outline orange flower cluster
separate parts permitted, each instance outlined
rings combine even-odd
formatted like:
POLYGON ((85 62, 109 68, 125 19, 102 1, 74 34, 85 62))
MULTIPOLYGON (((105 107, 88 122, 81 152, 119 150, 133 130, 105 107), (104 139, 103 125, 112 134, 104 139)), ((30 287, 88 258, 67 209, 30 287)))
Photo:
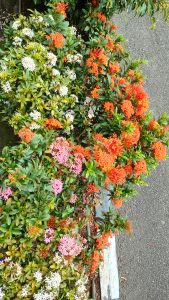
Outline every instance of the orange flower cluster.
POLYGON ((29 237, 34 238, 35 238, 41 233, 41 229, 39 227, 35 226, 29 226, 28 233, 29 237))
POLYGON ((128 164, 124 166, 125 172, 126 170, 127 177, 130 177, 132 175, 133 171, 133 169, 130 163, 130 161, 128 164))
POLYGON ((91 50, 89 54, 89 58, 86 60, 86 64, 90 69, 89 68, 89 73, 96 75, 101 74, 103 73, 103 69, 107 64, 108 58, 106 54, 105 54, 103 49, 97 48, 95 48, 91 50))
POLYGON ((111 236, 112 238, 112 231, 111 231, 104 233, 96 239, 96 249, 101 250, 110 246, 109 239, 111 236))
POLYGON ((88 261, 90 264, 90 270, 92 274, 95 273, 96 270, 100 262, 103 258, 103 257, 99 252, 95 250, 91 256, 89 261, 88 261))
POLYGON ((32 140, 35 135, 35 133, 34 133, 28 128, 23 127, 19 132, 18 135, 21 139, 28 143, 32 140))
POLYGON ((134 164, 134 173, 136 177, 140 175, 141 174, 146 174, 147 170, 146 161, 143 159, 140 160, 134 164))
POLYGON ((140 118, 144 117, 144 115, 147 110, 149 105, 148 100, 148 96, 144 89, 143 88, 141 84, 136 84, 134 85, 129 85, 127 91, 127 98, 130 99, 134 97, 137 101, 136 111, 135 113, 136 117, 140 117, 140 118))
POLYGON ((110 74, 117 73, 120 71, 120 67, 118 62, 112 62, 114 63, 110 63, 109 66, 108 71, 110 74))
POLYGON ((113 112, 114 110, 114 104, 112 102, 108 102, 108 101, 104 103, 104 108, 105 112, 113 112))
POLYGON ((122 132, 123 141, 126 148, 128 149, 137 144, 139 140, 140 136, 140 132, 138 123, 137 122, 123 121, 123 124, 124 126, 127 125, 128 122, 133 124, 134 125, 134 129, 132 133, 130 133, 123 131, 122 132))
POLYGON ((101 21, 106 22, 107 20, 106 16, 101 12, 99 12, 98 11, 97 16, 101 21))
POLYGON ((149 122, 149 123, 147 127, 147 129, 151 131, 151 130, 155 130, 159 128, 159 126, 160 126, 158 122, 153 119, 149 122))
POLYGON ((111 51, 113 51, 115 48, 114 42, 113 41, 109 35, 106 35, 106 41, 107 39, 106 48, 107 48, 111 51))
POLYGON ((118 167, 113 167, 108 173, 108 177, 111 181, 114 184, 118 185, 122 185, 126 180, 126 174, 127 176, 125 169, 123 167, 117 166, 118 167))
POLYGON ((47 224, 49 228, 55 229, 56 225, 56 217, 55 216, 51 216, 48 221, 47 224))
POLYGON ((67 9, 69 5, 68 2, 64 3, 66 2, 61 2, 57 4, 56 7, 56 11, 62 14, 66 17, 66 9, 67 9))
POLYGON ((121 105, 121 109, 124 114, 127 118, 130 118, 132 114, 133 116, 134 112, 134 108, 130 100, 123 100, 121 105))
POLYGON ((104 172, 107 172, 111 170, 112 168, 112 166, 115 161, 115 157, 114 157, 110 154, 105 151, 98 149, 98 147, 95 147, 95 149, 93 153, 94 154, 94 158, 97 162, 98 167, 104 172))
POLYGON ((100 188, 95 185, 94 183, 90 183, 88 186, 87 191, 88 194, 97 193, 99 193, 100 189, 100 188))
POLYGON ((100 88, 96 87, 91 91, 91 96, 93 99, 97 99, 99 96, 99 89, 100 88))
POLYGON ((147 110, 149 106, 148 99, 146 98, 139 100, 138 101, 136 109, 135 116, 138 117, 143 118, 145 114, 145 113, 147 110))
POLYGON ((72 148, 74 148, 74 153, 77 154, 81 154, 86 158, 88 159, 90 156, 90 150, 85 148, 80 145, 76 145, 72 148))
POLYGON ((57 32, 56 33, 52 33, 47 37, 48 41, 50 38, 52 41, 53 42, 49 45, 52 46, 53 46, 57 48, 60 48, 64 46, 65 41, 64 37, 61 33, 57 32))
POLYGON ((47 119, 45 122, 45 125, 51 129, 59 129, 63 128, 60 122, 57 120, 53 118, 49 118, 51 119, 47 119))
POLYGON ((115 207, 118 209, 120 209, 123 203, 123 199, 119 198, 112 198, 112 202, 113 202, 115 207))
POLYGON ((154 155, 156 159, 156 160, 160 161, 164 159, 165 159, 166 155, 166 147, 159 141, 160 142, 156 142, 152 147, 153 153, 154 151, 154 155))
POLYGON ((112 137, 114 138, 109 139, 108 144, 106 146, 108 147, 106 147, 108 151, 112 154, 113 154, 114 157, 117 157, 122 154, 124 149, 123 148, 121 139, 117 137, 112 137))

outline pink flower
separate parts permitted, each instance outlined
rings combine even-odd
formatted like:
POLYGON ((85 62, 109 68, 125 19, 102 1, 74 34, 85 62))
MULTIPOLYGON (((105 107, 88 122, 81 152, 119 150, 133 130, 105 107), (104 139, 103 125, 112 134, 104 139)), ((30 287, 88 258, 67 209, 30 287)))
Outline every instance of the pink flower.
POLYGON ((45 239, 44 237, 44 242, 47 244, 51 242, 54 238, 54 230, 50 228, 48 228, 44 231, 44 235, 45 239))
POLYGON ((72 204, 73 204, 77 201, 77 197, 74 193, 71 197, 71 198, 69 202, 72 204))
POLYGON ((85 159, 83 155, 81 154, 75 154, 74 156, 75 158, 73 163, 71 164, 70 165, 70 169, 74 174, 78 175, 82 172, 82 168, 83 162, 85 159))
POLYGON ((66 164, 68 161, 70 152, 69 151, 69 144, 66 140, 66 139, 62 137, 58 137, 55 142, 53 142, 50 146, 50 151, 54 159, 60 164, 66 164))
POLYGON ((51 180, 52 187, 54 191, 54 194, 57 195, 57 194, 61 193, 61 192, 63 188, 63 182, 59 179, 55 179, 51 180))
POLYGON ((80 242, 78 241, 74 238, 67 235, 64 235, 61 239, 59 244, 58 249, 61 253, 62 255, 67 256, 76 256, 80 254, 82 250, 83 249, 82 244, 78 243, 80 242))
POLYGON ((1 186, 0 188, 0 198, 3 198, 4 200, 8 200, 9 197, 12 193, 13 192, 11 188, 10 187, 6 187, 5 190, 2 190, 1 186))

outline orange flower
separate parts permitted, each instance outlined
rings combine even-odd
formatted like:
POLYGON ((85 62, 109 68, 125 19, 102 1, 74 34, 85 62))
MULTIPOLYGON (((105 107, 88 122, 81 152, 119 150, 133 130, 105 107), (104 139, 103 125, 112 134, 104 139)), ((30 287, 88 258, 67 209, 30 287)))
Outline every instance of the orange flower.
POLYGON ((55 46, 56 48, 60 48, 64 46, 65 41, 64 37, 61 33, 57 32, 56 33, 52 33, 46 38, 48 39, 52 39, 52 41, 51 45, 55 46))
POLYGON ((98 167, 100 167, 100 168, 103 172, 107 172, 111 170, 112 168, 113 162, 114 164, 115 159, 112 155, 104 151, 100 150, 95 150, 94 153, 94 157, 97 162, 98 167))
POLYGON ((136 117, 140 117, 140 118, 144 117, 145 113, 147 110, 149 106, 148 100, 147 98, 143 98, 143 99, 138 100, 138 105, 137 103, 136 111, 135 113, 136 117))
POLYGON ((108 35, 106 35, 106 40, 108 40, 108 42, 106 44, 106 48, 107 48, 111 51, 113 51, 114 47, 114 43, 110 36, 108 35))
POLYGON ((58 3, 56 7, 56 11, 60 12, 62 14, 66 17, 66 9, 67 9, 69 4, 67 3, 69 2, 64 3, 66 2, 62 2, 58 3))
POLYGON ((47 258, 49 254, 49 253, 48 249, 43 248, 43 249, 40 250, 39 255, 39 256, 43 258, 47 258))
POLYGON ((149 123, 147 127, 149 131, 150 129, 150 131, 153 130, 158 129, 160 125, 159 124, 158 122, 153 119, 152 119, 149 123))
POLYGON ((28 233, 29 237, 34 238, 35 238, 40 234, 41 230, 39 227, 30 225, 28 231, 28 233))
POLYGON ((53 118, 49 118, 51 119, 48 119, 45 121, 45 125, 50 128, 53 129, 59 129, 63 128, 60 122, 57 120, 53 118))
POLYGON ((122 131, 122 136, 124 144, 126 148, 131 148, 132 146, 137 144, 139 140, 140 136, 140 132, 138 123, 137 122, 123 121, 123 126, 127 125, 128 123, 132 123, 134 125, 134 129, 132 133, 129 133, 125 131, 122 131))
POLYGON ((91 92, 91 94, 92 98, 97 99, 99 96, 99 91, 98 93, 99 90, 96 86, 91 92))
POLYGON ((106 20, 107 20, 105 15, 101 12, 99 12, 98 11, 97 16, 101 21, 106 22, 106 20))
POLYGON ((130 163, 128 163, 128 164, 124 166, 124 168, 127 174, 127 177, 130 177, 132 175, 133 169, 130 163))
POLYGON ((56 223, 56 217, 55 216, 51 216, 48 221, 47 224, 49 228, 55 229, 56 223))
POLYGON ((110 74, 117 73, 120 71, 119 63, 117 62, 112 62, 114 63, 110 63, 108 70, 110 74))
POLYGON ((120 209, 123 203, 123 199, 119 198, 112 198, 112 202, 113 202, 115 207, 118 209, 120 209))
POLYGON ((91 193, 98 193, 100 190, 101 189, 94 184, 95 183, 91 183, 88 185, 87 192, 88 193, 90 194, 91 193))
POLYGON ((128 70, 128 74, 130 77, 134 77, 135 75, 134 71, 131 69, 128 70))
POLYGON ((111 152, 109 153, 111 153, 116 157, 122 154, 124 149, 123 148, 121 139, 116 137, 114 137, 110 139, 108 144, 107 146, 107 150, 111 152))
POLYGON ((96 249, 101 250, 110 246, 110 244, 108 240, 110 239, 108 238, 112 236, 112 231, 110 231, 105 233, 104 233, 97 238, 96 241, 96 249))
POLYGON ((35 133, 34 133, 28 128, 23 127, 20 131, 19 130, 18 136, 26 142, 28 143, 32 140, 35 135, 35 133))
POLYGON ((156 160, 160 161, 164 159, 165 159, 166 155, 166 148, 160 141, 156 143, 152 146, 153 153, 154 151, 154 155, 156 159, 156 160))
POLYGON ((118 83, 118 84, 122 85, 126 84, 126 79, 124 77, 120 77, 118 83))
POLYGON ((132 104, 130 100, 123 100, 121 105, 121 109, 124 114, 127 118, 130 118, 133 113, 134 115, 134 109, 132 104))
POLYGON ((110 112, 114 111, 114 104, 111 102, 105 102, 104 104, 104 108, 106 112, 110 112))
POLYGON ((74 152, 77 154, 81 154, 86 158, 88 159, 90 156, 90 150, 83 147, 79 145, 75 145, 77 146, 74 146, 74 152))
POLYGON ((118 43, 116 45, 116 50, 119 50, 121 52, 125 51, 124 50, 122 45, 118 43))
POLYGON ((113 168, 108 172, 108 176, 112 183, 115 184, 119 185, 123 184, 126 180, 126 174, 127 176, 125 169, 122 167, 118 166, 113 168))
POLYGON ((132 225, 131 221, 126 221, 125 224, 125 230, 127 234, 131 234, 133 231, 132 225))
POLYGON ((134 172, 135 176, 139 176, 141 174, 146 174, 147 170, 146 161, 143 159, 141 159, 141 160, 135 163, 134 166, 134 172))

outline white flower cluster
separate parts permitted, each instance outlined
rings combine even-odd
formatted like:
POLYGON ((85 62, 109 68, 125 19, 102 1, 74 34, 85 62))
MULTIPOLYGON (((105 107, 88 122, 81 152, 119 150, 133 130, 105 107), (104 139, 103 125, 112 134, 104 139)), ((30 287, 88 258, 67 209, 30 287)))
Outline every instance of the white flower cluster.
POLYGON ((31 130, 35 130, 40 128, 41 126, 38 124, 34 122, 32 124, 31 122, 30 128, 31 130))
POLYGON ((76 293, 74 297, 74 300, 83 300, 87 299, 87 290, 85 285, 83 281, 82 280, 78 280, 75 285, 77 288, 76 293))
POLYGON ((53 76, 58 76, 59 78, 60 74, 59 70, 55 69, 52 69, 52 72, 53 76))
POLYGON ((95 106, 91 106, 89 109, 88 114, 89 119, 92 119, 95 115, 96 107, 95 106))
POLYGON ((76 100, 74 101, 77 102, 79 101, 77 96, 73 94, 69 95, 76 100))
POLYGON ((21 295, 23 297, 27 297, 29 292, 28 291, 29 285, 25 286, 22 290, 21 295))
POLYGON ((9 81, 6 82, 6 83, 2 85, 2 87, 4 91, 4 92, 9 93, 12 89, 9 81))
POLYGON ((21 24, 20 20, 15 20, 17 21, 14 21, 12 25, 12 29, 17 30, 21 25, 21 24))
POLYGON ((51 52, 48 52, 47 55, 48 60, 51 66, 55 66, 57 61, 57 56, 51 52))
POLYGON ((38 23, 43 23, 43 17, 41 16, 33 16, 32 19, 35 23, 40 24, 38 23))
POLYGON ((41 113, 39 111, 35 110, 33 110, 30 114, 30 115, 34 120, 38 120, 41 116, 41 113))
POLYGON ((7 66, 3 63, 1 65, 2 70, 7 70, 7 66))
POLYGON ((53 259, 53 260, 56 264, 60 264, 62 261, 62 257, 57 253, 55 253, 55 255, 53 259))
POLYGON ((28 38, 33 38, 34 36, 34 32, 29 28, 25 27, 22 31, 23 35, 30 37, 28 38))
POLYGON ((14 40, 12 44, 15 46, 21 46, 22 42, 22 38, 18 37, 17 35, 15 38, 14 36, 14 40))
POLYGON ((71 80, 75 80, 76 78, 76 73, 72 70, 68 69, 67 68, 66 73, 71 80))
POLYGON ((0 287, 0 300, 3 299, 3 298, 5 295, 2 290, 2 287, 0 287))
POLYGON ((37 282, 41 282, 42 280, 42 273, 39 271, 37 271, 33 274, 35 275, 33 275, 37 282))
POLYGON ((60 97, 61 96, 66 96, 68 93, 68 88, 65 86, 61 86, 59 90, 60 97))
POLYGON ((30 57, 24 57, 22 60, 22 64, 25 70, 26 69, 30 71, 34 71, 36 66, 34 60, 30 57))
POLYGON ((77 31, 76 27, 72 26, 68 28, 69 31, 71 35, 76 35, 77 31))
POLYGON ((84 105, 89 105, 91 103, 92 99, 90 97, 86 97, 86 100, 84 101, 84 105))
POLYGON ((36 294, 34 294, 34 300, 52 300, 56 299, 55 296, 56 296, 55 293, 51 292, 50 293, 48 292, 44 292, 46 291, 42 290, 36 294))
POLYGON ((74 62, 76 62, 80 64, 82 62, 83 56, 79 53, 78 53, 74 55, 70 54, 67 55, 67 61, 71 63, 74 62))
POLYGON ((58 272, 54 272, 50 274, 52 275, 49 277, 46 276, 45 281, 46 285, 46 289, 50 291, 50 290, 54 289, 58 289, 60 285, 61 281, 61 277, 59 273, 58 272))
POLYGON ((66 112, 65 116, 67 120, 71 123, 74 121, 74 111, 72 110, 70 110, 66 112))

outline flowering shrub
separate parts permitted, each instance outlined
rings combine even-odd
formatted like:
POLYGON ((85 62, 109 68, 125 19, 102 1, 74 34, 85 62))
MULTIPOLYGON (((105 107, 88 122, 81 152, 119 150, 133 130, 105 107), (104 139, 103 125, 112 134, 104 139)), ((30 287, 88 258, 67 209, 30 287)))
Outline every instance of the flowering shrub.
POLYGON ((103 249, 109 246, 109 237, 124 231, 131 234, 132 230, 130 221, 111 211, 113 206, 119 210, 126 199, 134 194, 136 185, 145 184, 144 179, 161 160, 165 159, 168 143, 169 117, 165 114, 156 121, 148 110, 148 95, 144 89, 144 80, 140 68, 141 60, 133 61, 122 46, 123 38, 116 33, 116 27, 100 9, 101 2, 93 9, 90 3, 83 12, 78 29, 80 33, 65 20, 70 14, 71 3, 55 1, 50 2, 48 13, 31 12, 29 17, 19 16, 5 31, 6 38, 1 52, 0 67, 0 103, 4 117, 8 120, 20 138, 20 142, 17 146, 3 149, 0 172, 0 240, 1 244, 0 255, 0 299, 18 298, 33 299, 89 299, 88 288, 91 282, 85 278, 94 275, 103 259, 103 249), (110 209, 100 217, 96 217, 95 208, 100 201, 102 187, 110 196, 110 209))

